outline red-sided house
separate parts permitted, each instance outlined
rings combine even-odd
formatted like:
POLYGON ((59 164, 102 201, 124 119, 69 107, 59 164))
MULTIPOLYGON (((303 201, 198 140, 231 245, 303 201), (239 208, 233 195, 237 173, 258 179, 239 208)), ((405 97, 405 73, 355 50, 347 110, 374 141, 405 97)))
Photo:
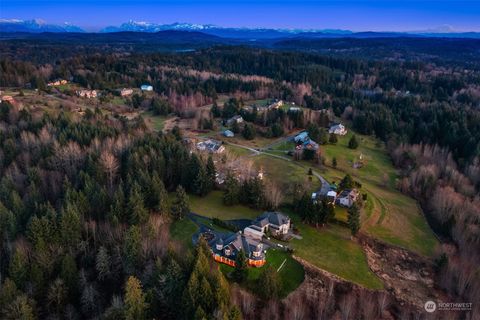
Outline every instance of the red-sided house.
POLYGON ((240 250, 244 252, 249 266, 260 267, 266 263, 265 256, 263 249, 263 245, 261 242, 249 237, 244 236, 240 233, 236 233, 223 238, 214 239, 210 242, 210 246, 214 260, 218 262, 223 263, 235 267, 236 258, 240 250))

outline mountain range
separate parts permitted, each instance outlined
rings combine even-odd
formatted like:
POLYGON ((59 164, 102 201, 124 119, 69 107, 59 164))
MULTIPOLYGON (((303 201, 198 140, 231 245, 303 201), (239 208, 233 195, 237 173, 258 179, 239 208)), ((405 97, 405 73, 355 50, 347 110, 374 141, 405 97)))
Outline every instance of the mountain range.
MULTIPOLYGON (((433 29, 408 32, 374 32, 370 31, 362 32, 354 32, 349 30, 331 29, 283 29, 261 28, 241 28, 223 27, 210 24, 197 24, 183 23, 161 24, 149 22, 142 22, 131 20, 118 26, 109 26, 100 30, 99 33, 134 32, 153 33, 172 30, 181 31, 190 31, 201 32, 210 35, 225 38, 247 40, 251 41, 268 39, 291 38, 343 38, 347 37, 352 38, 410 37, 435 37, 458 38, 480 38, 480 32, 457 32, 449 26, 443 26, 433 29)), ((84 33, 85 31, 80 27, 67 23, 59 25, 53 24, 49 24, 44 21, 39 19, 31 20, 7 19, 0 19, 0 32, 5 33, 40 33, 44 32, 59 33, 84 33)))
POLYGON ((38 19, 29 20, 11 19, 0 19, 0 32, 25 32, 30 33, 53 32, 57 33, 68 32, 85 32, 83 29, 77 26, 70 24, 66 22, 62 25, 48 24, 44 20, 38 19))

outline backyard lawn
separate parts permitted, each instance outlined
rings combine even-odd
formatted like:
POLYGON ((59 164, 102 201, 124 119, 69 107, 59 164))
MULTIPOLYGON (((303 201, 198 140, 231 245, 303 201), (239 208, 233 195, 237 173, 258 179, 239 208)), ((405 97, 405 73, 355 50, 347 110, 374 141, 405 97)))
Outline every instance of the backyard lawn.
POLYGON ((170 227, 170 235, 172 239, 177 241, 183 244, 187 248, 192 248, 193 246, 192 239, 192 235, 196 232, 198 228, 196 224, 188 218, 184 218, 184 219, 173 222, 170 227))
MULTIPOLYGON (((282 250, 272 249, 268 249, 266 255, 267 262, 264 267, 256 268, 252 267, 248 268, 248 273, 246 287, 253 291, 257 288, 256 284, 263 271, 267 266, 271 266, 274 270, 278 272, 278 277, 281 284, 279 293, 281 298, 285 297, 302 283, 304 279, 304 270, 302 265, 294 259, 292 258, 290 254, 282 250), (278 269, 282 266, 280 270, 278 269)), ((234 268, 221 263, 220 268, 227 276, 234 268)))
POLYGON ((319 230, 300 222, 297 216, 290 214, 295 225, 300 231, 302 239, 294 239, 290 241, 289 246, 294 249, 295 255, 308 261, 314 265, 349 281, 351 281, 371 289, 379 289, 383 288, 382 281, 369 269, 366 256, 360 245, 350 239, 349 229, 332 224, 319 230))

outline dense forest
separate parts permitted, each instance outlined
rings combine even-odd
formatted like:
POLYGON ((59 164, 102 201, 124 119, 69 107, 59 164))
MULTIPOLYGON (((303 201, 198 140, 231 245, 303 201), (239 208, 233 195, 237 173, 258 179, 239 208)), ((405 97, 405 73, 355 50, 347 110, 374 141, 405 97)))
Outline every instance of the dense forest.
MULTIPOLYGON (((0 106, 0 232, 2 239, 0 262, 0 317, 8 319, 65 318, 139 319, 157 317, 191 319, 241 319, 241 310, 230 300, 228 283, 220 271, 208 267, 208 250, 202 241, 191 255, 171 245, 164 221, 180 220, 189 211, 186 192, 204 195, 214 189, 215 167, 211 158, 203 158, 189 152, 177 127, 169 133, 155 133, 147 129, 141 117, 130 119, 117 115, 105 114, 98 108, 77 120, 62 111, 54 115, 17 109, 5 101, 0 106)), ((131 99, 132 109, 152 108, 160 113, 173 112, 183 117, 196 108, 216 101, 220 95, 236 96, 219 109, 210 111, 225 119, 239 112, 244 99, 279 98, 303 105, 312 110, 327 110, 350 124, 358 133, 375 136, 386 143, 393 162, 401 172, 398 189, 416 198, 422 206, 434 231, 455 249, 444 251, 437 262, 438 285, 455 297, 477 302, 480 295, 478 276, 480 231, 480 72, 458 61, 357 59, 299 52, 275 51, 257 48, 221 46, 180 53, 99 50, 98 46, 85 46, 82 54, 49 51, 52 47, 23 47, 14 41, 3 41, 1 50, 19 55, 10 54, 0 57, 0 86, 36 89, 42 94, 50 94, 52 90, 46 83, 61 78, 114 97, 116 89, 150 83, 154 88, 156 99, 135 95, 131 99)), ((303 128, 328 125, 331 119, 323 116, 312 124, 307 112, 302 118, 280 111, 271 112, 261 119, 253 112, 241 111, 246 121, 268 127, 262 135, 281 136, 285 126, 303 128)), ((263 193, 260 181, 252 180, 240 186, 232 182, 232 188, 238 190, 238 201, 262 208, 274 207, 263 193)), ((323 203, 308 209, 297 204, 297 211, 314 212, 305 218, 312 223, 324 223, 331 215, 331 208, 323 203)), ((245 139, 255 134, 252 126, 245 139)))

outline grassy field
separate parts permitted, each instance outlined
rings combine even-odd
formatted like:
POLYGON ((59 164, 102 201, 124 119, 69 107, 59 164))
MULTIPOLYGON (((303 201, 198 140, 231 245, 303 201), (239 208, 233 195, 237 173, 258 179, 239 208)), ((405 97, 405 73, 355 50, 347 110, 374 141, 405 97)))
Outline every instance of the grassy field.
POLYGON ((294 150, 295 148, 295 143, 292 141, 285 140, 280 143, 276 144, 277 145, 272 146, 271 150, 274 151, 287 151, 294 150))
POLYGON ((193 246, 192 239, 192 235, 196 232, 198 228, 196 224, 188 218, 183 219, 178 221, 173 222, 170 227, 170 235, 172 239, 177 241, 183 244, 187 248, 192 248, 193 246))
POLYGON ((223 203, 223 193, 220 191, 213 191, 205 197, 200 197, 192 195, 189 195, 191 210, 196 213, 208 217, 213 218, 215 217, 223 220, 242 219, 253 219, 260 215, 263 211, 259 210, 255 210, 241 205, 229 206, 225 206, 223 203))
POLYGON ((225 148, 234 155, 237 156, 247 156, 253 153, 250 150, 236 146, 232 145, 225 144, 225 148))
POLYGON ((415 200, 404 195, 395 188, 397 173, 390 160, 384 146, 372 137, 357 135, 359 143, 359 148, 355 150, 349 149, 347 145, 352 134, 350 131, 346 136, 340 137, 337 145, 327 145, 323 147, 327 165, 331 165, 334 156, 337 160, 337 169, 330 167, 320 173, 330 181, 339 182, 346 173, 350 173, 355 179, 362 183, 361 193, 368 193, 368 199, 364 216, 362 230, 371 235, 389 243, 401 246, 414 251, 428 256, 433 254, 437 241, 424 218, 420 209, 415 200), (357 170, 352 167, 353 162, 359 161, 361 155, 364 166, 357 170))
POLYGON ((350 240, 350 234, 348 229, 333 224, 318 230, 300 222, 297 216, 290 214, 290 216, 295 225, 300 231, 302 239, 293 239, 289 245, 295 250, 294 254, 308 261, 314 265, 339 276, 347 280, 354 282, 371 289, 379 289, 383 288, 383 284, 368 267, 366 256, 359 244, 350 240))
POLYGON ((275 158, 264 154, 253 157, 252 158, 256 166, 264 171, 267 179, 270 179, 275 182, 287 192, 285 198, 286 202, 291 200, 291 195, 287 193, 295 183, 300 183, 305 186, 308 186, 309 191, 317 190, 320 186, 320 182, 316 177, 308 175, 308 167, 301 167, 294 162, 275 158))
POLYGON ((145 119, 146 123, 155 131, 159 131, 163 130, 164 125, 165 121, 167 118, 164 116, 160 116, 154 115, 152 111, 147 111, 142 114, 145 119))
MULTIPOLYGON (((294 259, 287 252, 274 249, 268 249, 266 255, 267 264, 260 268, 249 268, 248 273, 246 287, 253 291, 255 291, 257 287, 257 282, 263 271, 267 266, 271 266, 276 272, 277 270, 280 283, 280 297, 283 298, 298 287, 304 281, 304 270, 302 265, 294 259), (286 262, 279 271, 278 270, 284 261, 286 262)), ((222 263, 220 267, 223 273, 227 275, 234 270, 233 268, 222 263)))
POLYGON ((125 105, 125 99, 121 97, 117 96, 114 96, 112 100, 109 102, 115 105, 125 105))

